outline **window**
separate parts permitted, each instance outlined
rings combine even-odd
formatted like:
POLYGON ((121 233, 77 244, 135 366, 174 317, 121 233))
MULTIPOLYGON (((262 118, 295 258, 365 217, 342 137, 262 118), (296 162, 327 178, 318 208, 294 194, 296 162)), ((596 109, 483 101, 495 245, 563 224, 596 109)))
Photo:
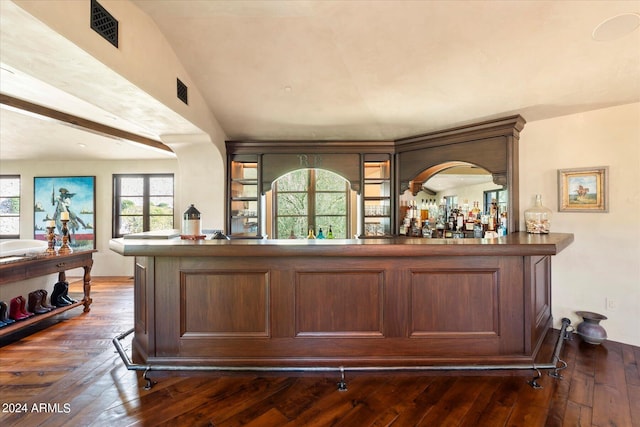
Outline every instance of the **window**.
POLYGON ((121 237, 126 234, 169 229, 174 229, 174 179, 173 174, 129 174, 125 175, 113 175, 113 182, 114 195, 113 204, 113 237, 121 237))
POLYGON ((332 172, 320 169, 303 169, 286 174, 274 182, 274 222, 275 238, 287 238, 293 235, 300 239, 307 236, 309 229, 313 229, 317 235, 322 228, 325 237, 330 227, 335 238, 345 238, 349 235, 348 224, 349 196, 349 186, 347 180, 332 172))
POLYGON ((497 203, 498 209, 498 213, 507 212, 508 195, 507 190, 503 189, 484 191, 484 212, 488 214, 490 209, 491 204, 494 199, 497 203))
POLYGON ((0 238, 7 239, 18 239, 20 236, 20 175, 2 175, 0 178, 0 238))

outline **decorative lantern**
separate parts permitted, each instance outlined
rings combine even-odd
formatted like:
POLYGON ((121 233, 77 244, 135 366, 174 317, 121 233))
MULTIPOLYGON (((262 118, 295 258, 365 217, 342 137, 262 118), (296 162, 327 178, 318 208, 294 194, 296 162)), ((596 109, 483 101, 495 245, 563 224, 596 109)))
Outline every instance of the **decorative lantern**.
POLYGON ((185 211, 183 216, 182 233, 183 236, 200 236, 202 235, 200 219, 201 217, 200 213, 195 207, 192 203, 189 208, 185 211))

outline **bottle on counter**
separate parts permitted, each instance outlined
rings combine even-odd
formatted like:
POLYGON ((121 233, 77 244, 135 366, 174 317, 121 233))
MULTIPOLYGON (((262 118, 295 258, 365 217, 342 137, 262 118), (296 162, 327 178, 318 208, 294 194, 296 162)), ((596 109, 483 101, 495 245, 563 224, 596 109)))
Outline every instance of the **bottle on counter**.
POLYGON ((431 238, 432 236, 433 231, 430 226, 430 224, 428 220, 427 220, 425 221, 424 221, 422 229, 422 237, 425 238, 431 238))
POLYGON ((420 216, 422 222, 427 221, 429 217, 429 209, 427 203, 425 199, 422 199, 421 203, 420 216))
POLYGON ((311 228, 310 227, 309 232, 307 236, 307 239, 314 239, 316 238, 313 228, 311 228))
POLYGON ((293 230, 292 228, 290 234, 288 238, 291 239, 295 239, 297 238, 293 230))
POLYGON ((422 228, 420 224, 420 220, 417 218, 413 218, 411 224, 410 233, 411 237, 420 237, 422 234, 422 228))
POLYGON ((456 230, 461 232, 464 228, 465 219, 462 210, 458 208, 456 214, 456 230))
POLYGON ((502 212, 500 216, 500 223, 498 231, 499 236, 500 235, 507 235, 508 231, 507 227, 508 221, 507 212, 502 212), (502 232, 504 234, 499 234, 502 232))
POLYGON ((479 202, 478 201, 474 201, 474 206, 472 209, 472 213, 475 221, 480 221, 481 210, 479 206, 479 202))
POLYGON ((332 231, 332 227, 330 224, 329 229, 327 235, 327 239, 334 239, 334 236, 332 231))
POLYGON ((464 225, 464 230, 467 231, 472 232, 474 229, 475 224, 475 220, 471 211, 469 211, 466 219, 464 225))
POLYGON ((319 228, 319 231, 316 237, 318 239, 325 239, 325 236, 324 236, 322 228, 319 228))
POLYGON ((430 221, 434 225, 437 221, 439 213, 439 207, 435 199, 432 199, 432 201, 430 209, 430 214, 432 218, 430 221))
POLYGON ((484 231, 481 222, 477 221, 474 226, 474 238, 483 238, 484 236, 484 231))

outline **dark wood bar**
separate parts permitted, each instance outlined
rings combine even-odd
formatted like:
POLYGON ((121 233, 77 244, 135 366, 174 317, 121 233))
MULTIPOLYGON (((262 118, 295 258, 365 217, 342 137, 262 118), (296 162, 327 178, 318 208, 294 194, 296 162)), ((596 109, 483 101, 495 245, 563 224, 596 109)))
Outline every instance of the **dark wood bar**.
POLYGON ((133 359, 138 364, 199 366, 397 366, 532 363, 551 324, 551 258, 573 242, 573 234, 532 235, 520 232, 496 239, 409 239, 405 238, 349 240, 247 240, 113 239, 109 248, 122 255, 135 257, 135 328, 133 342, 133 359))

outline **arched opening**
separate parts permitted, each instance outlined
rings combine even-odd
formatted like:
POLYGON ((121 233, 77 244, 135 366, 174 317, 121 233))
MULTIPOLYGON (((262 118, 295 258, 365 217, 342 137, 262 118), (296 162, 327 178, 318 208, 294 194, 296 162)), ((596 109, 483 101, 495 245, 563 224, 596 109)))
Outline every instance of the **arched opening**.
POLYGON ((285 174, 273 181, 272 189, 265 194, 270 218, 267 222, 268 234, 277 239, 298 238, 306 238, 311 230, 315 236, 327 238, 346 238, 350 235, 351 225, 351 209, 354 198, 348 180, 333 172, 318 168, 307 168, 296 170, 285 174))

